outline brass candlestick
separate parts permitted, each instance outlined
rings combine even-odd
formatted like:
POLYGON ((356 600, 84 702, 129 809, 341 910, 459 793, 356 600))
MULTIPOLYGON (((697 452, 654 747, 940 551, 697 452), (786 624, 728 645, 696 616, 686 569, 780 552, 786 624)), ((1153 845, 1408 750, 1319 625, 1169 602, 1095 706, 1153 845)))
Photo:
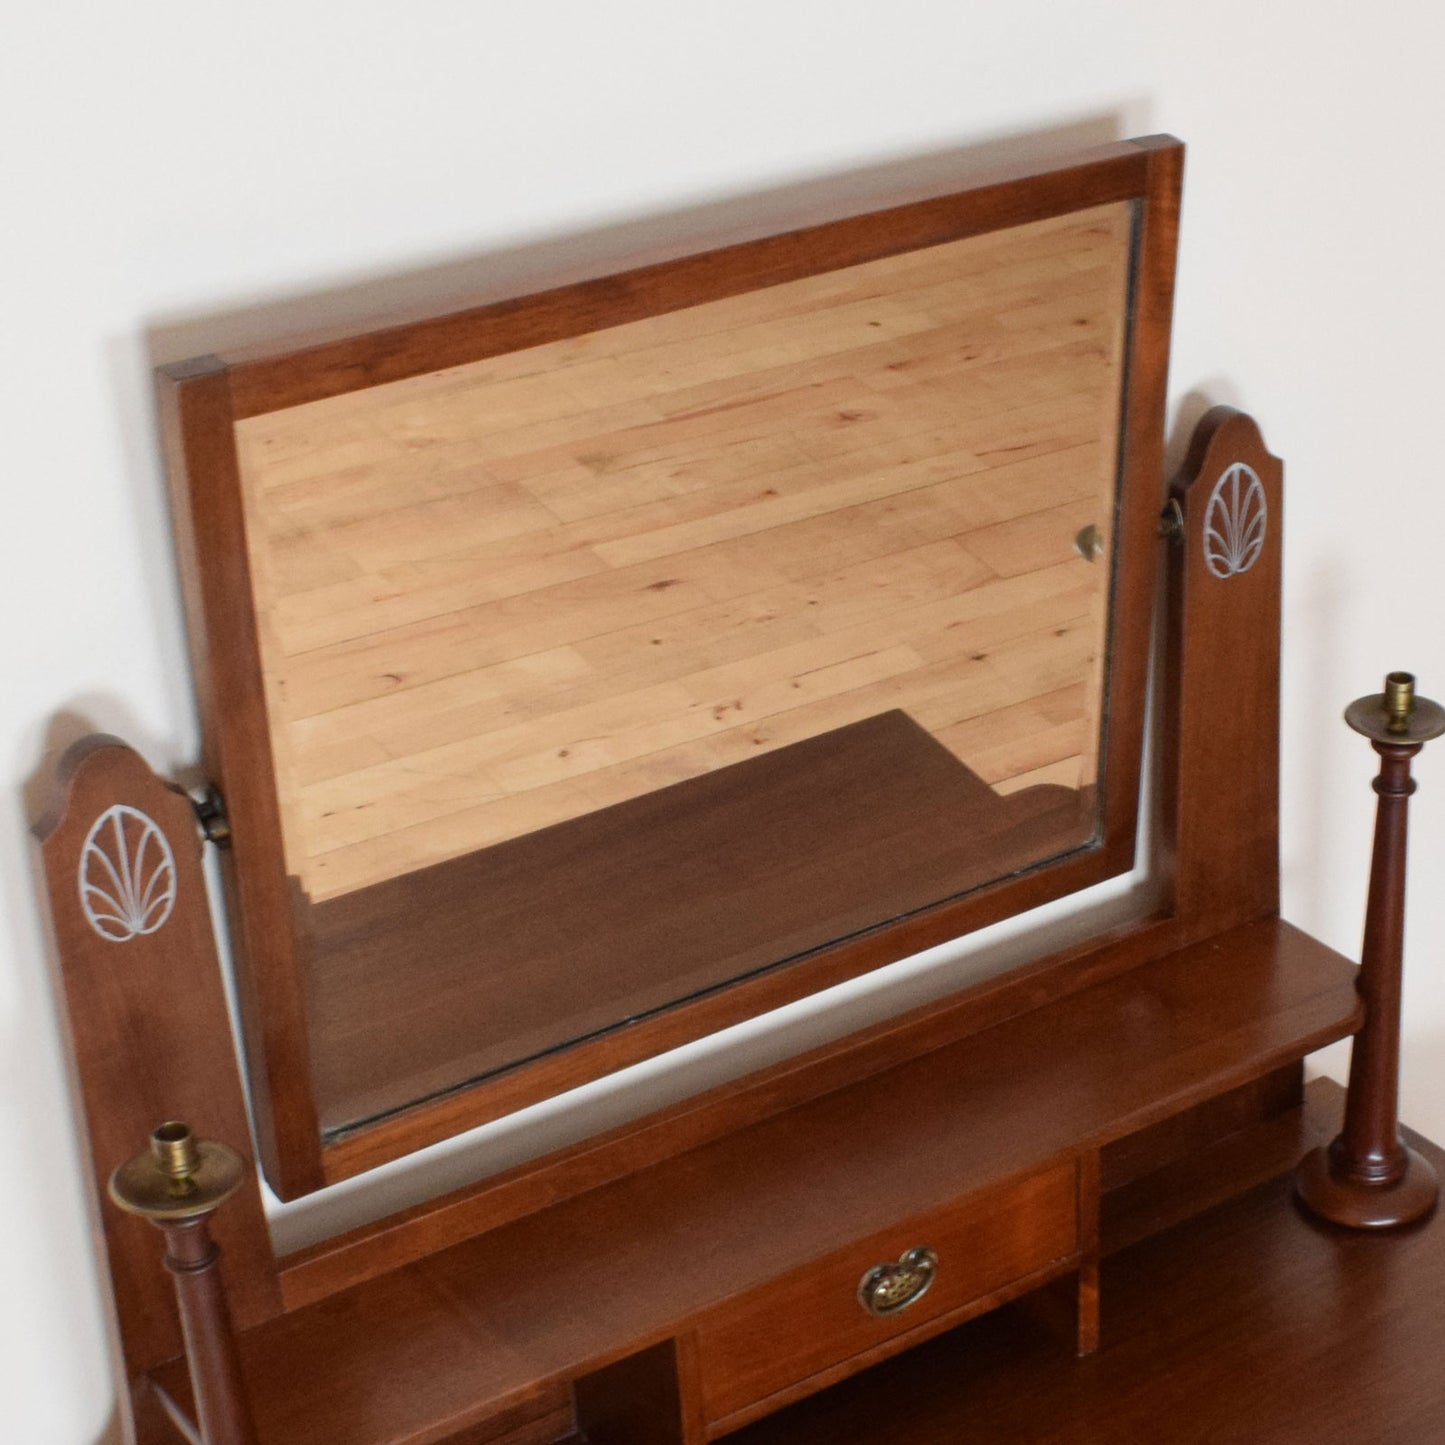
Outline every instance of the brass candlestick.
POLYGON ((1445 707, 1415 694, 1415 679, 1410 673, 1394 672, 1387 676, 1384 693, 1357 699, 1346 711, 1347 724, 1370 740, 1382 763, 1373 785, 1379 797, 1358 989, 1365 1006, 1365 1021, 1353 1042, 1344 1127, 1328 1149, 1315 1149, 1302 1161, 1296 1175, 1297 1193, 1313 1212, 1338 1224, 1365 1229, 1388 1228, 1421 1219, 1436 1206, 1440 1186, 1432 1165, 1399 1138, 1398 1106, 1408 799, 1417 786, 1410 775, 1411 761, 1428 741, 1445 733, 1445 707))
POLYGON ((242 1186, 246 1177, 246 1162, 225 1144, 195 1139, 186 1124, 173 1121, 160 1125, 152 1134, 149 1149, 122 1164, 111 1177, 109 1191, 114 1202, 126 1212, 147 1219, 163 1231, 166 1243, 165 1266, 173 1276, 203 1445, 256 1445, 256 1434, 240 1368, 239 1356, 218 1266, 221 1252, 209 1234, 209 1217, 242 1186))

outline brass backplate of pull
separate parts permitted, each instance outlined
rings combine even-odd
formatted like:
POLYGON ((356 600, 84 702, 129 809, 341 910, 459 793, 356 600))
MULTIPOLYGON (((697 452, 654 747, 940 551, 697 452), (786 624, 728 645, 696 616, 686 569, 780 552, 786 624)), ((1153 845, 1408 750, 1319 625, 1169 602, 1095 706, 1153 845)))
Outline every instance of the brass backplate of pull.
POLYGON ((882 1316, 897 1313, 919 1300, 935 1281, 939 1259, 933 1248, 917 1247, 905 1252, 897 1262, 877 1265, 865 1273, 858 1287, 857 1296, 861 1305, 871 1314, 882 1316))

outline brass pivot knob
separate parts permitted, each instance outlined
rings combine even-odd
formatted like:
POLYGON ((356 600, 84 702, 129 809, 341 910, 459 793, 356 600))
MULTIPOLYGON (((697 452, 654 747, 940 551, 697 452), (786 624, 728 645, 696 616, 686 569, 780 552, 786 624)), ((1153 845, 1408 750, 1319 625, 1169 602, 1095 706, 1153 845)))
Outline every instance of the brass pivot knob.
POLYGON ((149 1148, 117 1167, 108 1184, 112 1200, 126 1212, 160 1223, 198 1218, 211 1214, 243 1184, 247 1165, 240 1155, 222 1143, 196 1139, 187 1125, 176 1120, 161 1124, 151 1135, 149 1148))

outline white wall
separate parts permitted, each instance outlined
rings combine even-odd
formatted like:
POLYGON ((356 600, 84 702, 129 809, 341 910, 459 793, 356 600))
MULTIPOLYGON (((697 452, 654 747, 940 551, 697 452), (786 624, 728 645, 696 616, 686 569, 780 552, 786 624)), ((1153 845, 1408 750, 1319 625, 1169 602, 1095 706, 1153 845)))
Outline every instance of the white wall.
MULTIPOLYGON (((754 214, 698 206, 883 163, 914 179, 957 148, 1065 129, 1086 139, 1170 129, 1191 142, 1172 390, 1247 405, 1289 465, 1284 699, 1286 915, 1344 950, 1356 948, 1364 886, 1371 754, 1339 721, 1340 707, 1394 666, 1415 668, 1426 691, 1445 695, 1445 650, 1436 623, 1445 505, 1435 448, 1442 379, 1438 63, 1445 27, 1437 6, 1170 0, 883 0, 466 4, 87 6, 58 0, 9 12, 0 60, 0 378, 4 500, 0 577, 6 648, 0 709, 0 1160, 0 1437, 39 1445, 93 1445, 111 1412, 104 1336, 25 826, 24 791, 61 713, 128 736, 161 768, 192 760, 197 744, 147 377, 150 355, 198 352, 246 329, 234 312, 338 287, 332 310, 355 304, 344 289, 377 275, 504 286, 532 268, 574 272, 633 249, 715 238, 754 214)), ((1445 926, 1445 743, 1419 768, 1405 1085, 1406 1117, 1445 1136, 1445 981, 1437 961, 1445 926)), ((836 185, 793 196, 794 207, 838 202, 836 185)))

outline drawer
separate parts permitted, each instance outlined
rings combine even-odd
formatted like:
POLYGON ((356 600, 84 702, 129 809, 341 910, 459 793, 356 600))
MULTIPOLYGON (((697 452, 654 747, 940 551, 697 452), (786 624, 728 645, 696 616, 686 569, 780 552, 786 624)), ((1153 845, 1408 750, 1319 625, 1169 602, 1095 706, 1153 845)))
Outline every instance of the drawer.
POLYGON ((697 1333, 706 1418, 716 1422, 801 1381, 904 1336, 923 1325, 1069 1257, 1077 1252, 1077 1200, 1075 1166, 1070 1163, 915 1219, 795 1271, 718 1307, 702 1319, 697 1333), (860 1283, 873 1267, 900 1262, 911 1250, 931 1250, 937 1261, 926 1289, 909 1301, 904 1298, 928 1276, 927 1266, 894 1276, 893 1313, 873 1314, 859 1300, 860 1283))

